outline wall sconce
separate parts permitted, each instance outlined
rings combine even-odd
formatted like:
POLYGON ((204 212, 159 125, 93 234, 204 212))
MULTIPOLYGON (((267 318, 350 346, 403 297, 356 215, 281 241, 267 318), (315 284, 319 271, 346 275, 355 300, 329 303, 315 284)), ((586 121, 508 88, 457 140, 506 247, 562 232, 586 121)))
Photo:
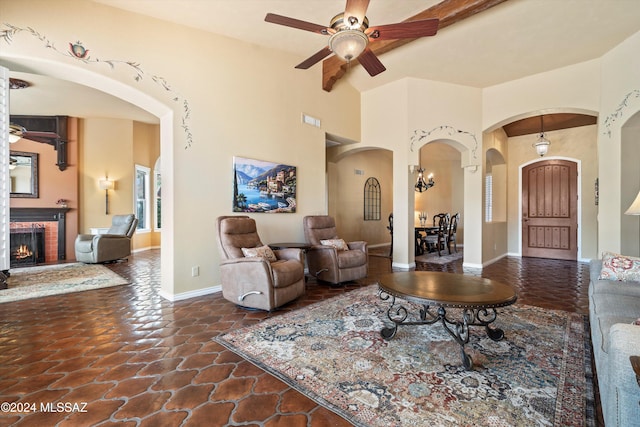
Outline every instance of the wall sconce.
POLYGON ((417 181, 415 185, 415 191, 420 193, 425 191, 434 186, 435 182, 433 179, 433 174, 431 174, 427 177, 428 181, 425 181, 424 176, 424 169, 420 167, 418 170, 418 176, 417 181))
POLYGON ((105 190, 105 214, 108 215, 109 213, 109 199, 108 194, 109 190, 113 190, 115 187, 115 181, 111 180, 109 180, 108 177, 99 181, 99 186, 101 190, 105 190))

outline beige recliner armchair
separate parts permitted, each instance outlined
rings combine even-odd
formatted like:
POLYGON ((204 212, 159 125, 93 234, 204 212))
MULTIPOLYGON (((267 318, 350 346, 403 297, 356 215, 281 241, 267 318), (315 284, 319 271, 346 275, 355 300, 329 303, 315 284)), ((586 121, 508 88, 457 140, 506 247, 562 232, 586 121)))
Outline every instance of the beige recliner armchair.
POLYGON ((368 266, 368 251, 367 242, 363 241, 348 242, 345 247, 340 247, 342 242, 338 237, 334 217, 322 215, 320 216, 306 216, 303 220, 305 238, 312 247, 307 252, 307 261, 309 272, 319 280, 336 284, 359 279, 367 276, 368 266))
POLYGON ((222 291, 224 298, 240 306, 270 311, 297 298, 305 293, 304 262, 302 250, 292 248, 272 250, 262 243, 257 232, 255 220, 246 216, 222 216, 217 218, 218 241, 222 259, 220 266, 222 291))
POLYGON ((118 260, 128 257, 131 253, 131 239, 136 229, 139 220, 132 214, 127 215, 114 215, 112 219, 112 225, 106 234, 100 234, 96 235, 88 234, 81 234, 77 236, 75 243, 75 253, 77 261, 85 263, 101 263, 118 260))

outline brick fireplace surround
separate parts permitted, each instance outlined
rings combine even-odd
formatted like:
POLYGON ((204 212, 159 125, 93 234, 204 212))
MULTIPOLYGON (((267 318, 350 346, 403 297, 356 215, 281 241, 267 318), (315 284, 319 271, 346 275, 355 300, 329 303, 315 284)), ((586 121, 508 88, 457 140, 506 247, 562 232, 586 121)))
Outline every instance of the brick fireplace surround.
POLYGON ((33 224, 45 225, 45 262, 54 262, 66 259, 66 212, 70 209, 66 208, 10 208, 10 226, 29 226, 33 224))

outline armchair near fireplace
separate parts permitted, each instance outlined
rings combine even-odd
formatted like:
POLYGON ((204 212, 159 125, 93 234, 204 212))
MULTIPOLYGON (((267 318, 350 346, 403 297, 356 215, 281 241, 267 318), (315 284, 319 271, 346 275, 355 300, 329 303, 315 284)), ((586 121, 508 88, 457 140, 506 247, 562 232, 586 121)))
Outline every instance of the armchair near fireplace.
POLYGON ((128 257, 131 253, 131 239, 136 229, 139 220, 132 214, 126 215, 114 215, 112 219, 112 225, 106 234, 81 234, 77 236, 75 243, 75 252, 77 261, 87 263, 102 263, 117 260, 128 257))

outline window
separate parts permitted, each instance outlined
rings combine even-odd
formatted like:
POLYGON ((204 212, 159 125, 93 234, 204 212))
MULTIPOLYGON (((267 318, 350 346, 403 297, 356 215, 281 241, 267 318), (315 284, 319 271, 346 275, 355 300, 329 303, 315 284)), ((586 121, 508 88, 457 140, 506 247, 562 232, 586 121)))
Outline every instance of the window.
POLYGON ((149 231, 150 229, 150 168, 139 165, 135 165, 135 174, 134 203, 136 214, 138 221, 137 229, 143 231, 149 231))
POLYGON ((160 157, 156 162, 154 168, 154 205, 155 207, 154 212, 155 216, 154 227, 156 231, 160 231, 162 222, 161 221, 161 180, 160 157))
POLYGON ((381 220, 381 191, 379 181, 373 177, 367 178, 364 188, 364 220, 381 220))
POLYGON ((493 222, 493 177, 491 173, 487 173, 485 177, 485 222, 493 222))

